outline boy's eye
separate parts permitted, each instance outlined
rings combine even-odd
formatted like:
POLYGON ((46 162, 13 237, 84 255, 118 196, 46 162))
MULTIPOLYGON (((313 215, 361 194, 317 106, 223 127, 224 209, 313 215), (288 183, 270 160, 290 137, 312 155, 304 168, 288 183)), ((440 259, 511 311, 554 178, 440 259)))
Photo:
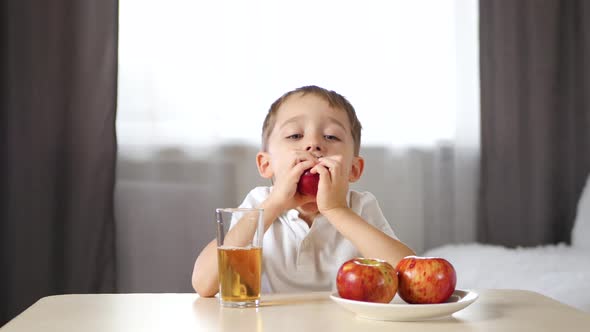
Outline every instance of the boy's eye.
POLYGON ((288 139, 299 139, 303 136, 300 134, 293 134, 286 137, 288 139))
POLYGON ((331 135, 324 135, 324 137, 328 140, 340 140, 337 136, 331 135))

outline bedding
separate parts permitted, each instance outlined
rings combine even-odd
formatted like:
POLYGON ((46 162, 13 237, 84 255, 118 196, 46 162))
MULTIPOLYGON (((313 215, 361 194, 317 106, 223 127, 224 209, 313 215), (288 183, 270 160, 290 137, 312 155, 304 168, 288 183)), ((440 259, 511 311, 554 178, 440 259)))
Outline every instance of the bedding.
POLYGON ((510 249, 501 246, 487 245, 478 243, 455 245, 446 245, 426 251, 422 256, 437 256, 445 258, 453 264, 457 273, 457 288, 463 289, 484 288, 506 288, 530 290, 537 292, 590 313, 590 175, 578 203, 576 215, 572 232, 572 246, 562 244, 510 249))
POLYGON ((583 248, 590 250, 590 177, 589 175, 583 190, 577 206, 576 217, 574 222, 574 226, 572 232, 572 247, 583 248))
POLYGON ((426 251, 423 255, 444 257, 454 265, 457 273, 457 288, 463 289, 488 288, 521 289, 534 291, 590 313, 590 250, 572 247, 564 244, 510 249, 500 246, 473 243, 458 245, 447 245, 426 251))

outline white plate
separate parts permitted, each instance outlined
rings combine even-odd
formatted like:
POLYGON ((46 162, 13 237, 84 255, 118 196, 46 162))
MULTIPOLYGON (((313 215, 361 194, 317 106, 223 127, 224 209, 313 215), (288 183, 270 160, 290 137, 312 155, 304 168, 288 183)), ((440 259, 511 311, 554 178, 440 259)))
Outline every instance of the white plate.
POLYGON ((455 290, 453 294, 445 303, 437 304, 408 304, 401 299, 397 293, 395 298, 388 304, 365 302, 345 299, 340 297, 336 291, 330 296, 333 301, 345 308, 357 314, 359 317, 376 320, 401 321, 418 321, 444 317, 456 312, 466 307, 472 303, 478 298, 478 294, 471 291, 459 290, 455 290))

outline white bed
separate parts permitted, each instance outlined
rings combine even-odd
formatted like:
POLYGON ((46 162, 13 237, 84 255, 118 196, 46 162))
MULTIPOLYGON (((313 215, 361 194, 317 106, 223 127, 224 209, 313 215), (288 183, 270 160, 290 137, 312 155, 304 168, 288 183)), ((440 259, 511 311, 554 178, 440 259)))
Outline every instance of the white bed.
POLYGON ((477 243, 456 245, 446 245, 426 251, 423 255, 444 257, 453 264, 457 272, 457 288, 467 289, 476 288, 505 288, 522 289, 535 291, 590 313, 590 176, 578 204, 576 219, 572 233, 572 245, 560 244, 535 247, 510 249, 500 246, 486 245, 477 243))

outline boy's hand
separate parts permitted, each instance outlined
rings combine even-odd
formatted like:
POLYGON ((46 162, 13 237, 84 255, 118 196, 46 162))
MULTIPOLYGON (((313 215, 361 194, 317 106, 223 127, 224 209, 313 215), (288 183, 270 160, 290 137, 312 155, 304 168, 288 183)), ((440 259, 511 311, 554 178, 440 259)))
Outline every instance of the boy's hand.
POLYGON ((291 167, 281 174, 275 174, 275 181, 273 185, 273 189, 267 200, 269 203, 277 207, 282 211, 288 210, 307 203, 315 201, 315 197, 302 195, 297 192, 297 185, 301 176, 304 172, 304 171, 313 167, 319 163, 318 159, 312 154, 306 151, 297 151, 299 152, 294 152, 291 167))
POLYGON ((319 212, 323 214, 328 211, 337 208, 347 208, 346 196, 348 192, 348 175, 342 165, 342 156, 332 156, 319 158, 319 164, 312 168, 311 172, 320 174, 320 178, 316 200, 319 212))

